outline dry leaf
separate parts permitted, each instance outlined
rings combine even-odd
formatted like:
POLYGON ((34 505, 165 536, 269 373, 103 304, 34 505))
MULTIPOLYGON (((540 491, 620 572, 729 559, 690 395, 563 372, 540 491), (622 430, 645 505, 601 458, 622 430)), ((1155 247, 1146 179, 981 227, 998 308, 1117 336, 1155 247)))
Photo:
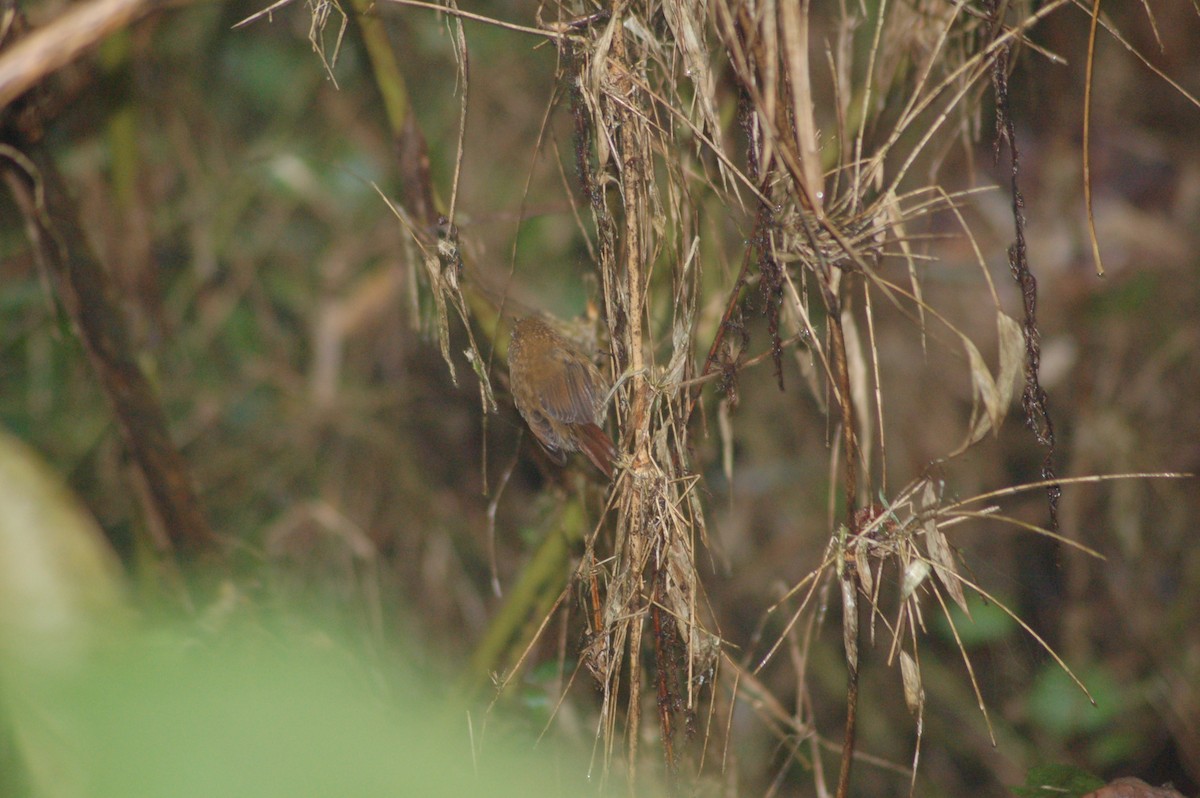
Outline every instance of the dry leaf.
POLYGON ((861 582, 864 593, 869 596, 873 593, 873 576, 868 555, 868 541, 860 537, 856 542, 854 549, 855 564, 858 572, 858 577, 861 582))
POLYGON ((862 340, 855 317, 850 311, 844 311, 841 315, 844 337, 851 397, 858 429, 860 454, 864 461, 871 461, 873 445, 873 426, 871 422, 869 392, 871 382, 867 359, 864 353, 862 340))
POLYGON ((919 559, 913 561, 906 567, 903 578, 901 596, 901 600, 907 600, 920 585, 925 581, 932 569, 929 563, 924 560, 919 559))
POLYGON ((972 425, 967 438, 960 451, 980 440, 988 431, 996 428, 1003 416, 1003 411, 1000 407, 1000 395, 995 381, 975 344, 964 336, 961 340, 967 352, 971 372, 973 393, 972 425))
POLYGON ((972 418, 969 432, 964 442, 951 456, 957 455, 981 439, 988 431, 997 432, 1012 404, 1024 362, 1025 348, 1024 335, 1018 322, 1003 313, 996 313, 1000 365, 998 378, 994 378, 975 344, 964 336, 960 336, 967 354, 972 377, 973 399, 972 418))
POLYGON ((1001 420, 1011 405, 1024 367, 1025 349, 1024 335, 1020 324, 1013 318, 1003 313, 997 313, 997 320, 1000 366, 997 382, 998 396, 1001 412, 1001 420))
POLYGON ((840 580, 843 600, 843 629, 844 645, 848 666, 853 671, 857 670, 858 664, 858 628, 857 589, 855 580, 844 578, 840 580))
POLYGON ((931 483, 926 482, 921 492, 917 507, 924 518, 922 527, 930 560, 935 568, 939 579, 955 603, 969 616, 969 612, 960 580, 957 577, 957 566, 951 549, 945 536, 937 526, 933 511, 936 506, 936 491, 931 483))
POLYGON ((901 650, 900 655, 900 664, 906 704, 911 714, 919 715, 923 706, 925 696, 920 677, 919 666, 915 659, 906 651, 901 650))

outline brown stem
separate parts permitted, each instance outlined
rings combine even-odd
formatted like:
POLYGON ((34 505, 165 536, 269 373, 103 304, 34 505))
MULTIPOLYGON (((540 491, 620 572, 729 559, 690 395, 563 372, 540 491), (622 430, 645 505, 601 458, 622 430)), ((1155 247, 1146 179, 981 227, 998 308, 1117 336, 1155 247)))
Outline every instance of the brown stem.
POLYGON ((125 321, 115 301, 107 275, 90 250, 82 234, 79 219, 55 165, 41 147, 21 142, 29 155, 28 163, 18 149, 6 146, 2 166, 4 178, 24 216, 28 237, 40 266, 49 277, 113 409, 121 436, 133 459, 146 493, 148 522, 161 545, 192 554, 216 554, 216 540, 205 519, 184 459, 168 434, 166 417, 150 384, 135 359, 125 321))
POLYGON ((752 247, 746 247, 744 254, 742 267, 727 300, 726 307, 694 389, 691 393, 687 412, 685 418, 685 422, 690 419, 696 403, 703 387, 703 378, 709 374, 717 358, 717 354, 724 339, 727 327, 740 298, 742 289, 746 283, 752 261, 751 257, 752 247))
POLYGON ((4 108, 48 76, 77 58, 113 32, 127 27, 162 5, 162 0, 90 0, 90 2, 74 4, 51 22, 30 33, 10 47, 8 41, 0 58, 0 109, 4 108))
POLYGON ((822 290, 829 315, 830 349, 832 357, 833 375, 841 414, 843 442, 845 453, 845 474, 846 516, 852 534, 857 534, 856 522, 857 496, 857 471, 859 454, 844 332, 841 322, 840 302, 828 284, 829 273, 827 270, 822 277, 822 290))
MULTIPOLYGON (((859 532, 860 519, 857 510, 857 472, 859 455, 844 333, 841 321, 840 302, 831 283, 832 271, 826 266, 820 271, 822 295, 828 311, 833 377, 841 411, 843 440, 845 452, 845 472, 846 518, 850 536, 856 536, 859 532)), ((849 668, 847 692, 847 713, 836 797, 844 798, 848 795, 851 769, 856 740, 857 703, 859 679, 858 640, 847 643, 847 663, 849 668), (854 649, 853 655, 848 651, 852 644, 854 649)), ((857 636, 859 625, 856 619, 859 611, 856 603, 852 611, 853 629, 848 633, 857 636)), ((850 589, 857 592, 859 586, 855 584, 850 589)), ((853 575, 841 578, 854 579, 853 575)))
POLYGON ((423 243, 428 243, 434 239, 438 222, 437 205, 433 189, 427 143, 412 111, 409 94, 393 48, 375 4, 369 0, 350 0, 370 62, 376 85, 381 96, 396 150, 403 189, 404 205, 417 227, 423 243))
MULTIPOLYGON (((837 798, 847 798, 849 791, 851 767, 854 757, 856 742, 857 703, 859 688, 859 663, 855 662, 848 662, 847 705, 847 713, 839 773, 839 780, 836 794, 837 798)), ((854 611, 858 613, 857 606, 854 611)))
POLYGON ((672 777, 676 768, 676 759, 673 746, 673 725, 672 721, 673 703, 671 692, 670 679, 673 668, 666 639, 668 631, 664 626, 662 603, 663 598, 662 591, 663 580, 661 571, 656 575, 654 600, 651 606, 651 612, 655 657, 655 673, 657 692, 657 704, 668 779, 672 777))
MULTIPOLYGON (((994 159, 998 162, 1002 143, 1007 145, 1010 158, 1010 194, 1015 236, 1008 253, 1010 271, 1022 294, 1024 317, 1022 328, 1026 346, 1025 367, 1025 383, 1022 400, 1026 423, 1043 449, 1042 480, 1049 483, 1046 489, 1051 532, 1057 533, 1059 527, 1058 506, 1062 491, 1055 479, 1056 438, 1047 395, 1040 381, 1040 330, 1037 319, 1038 284, 1029 263, 1025 233, 1024 198, 1020 188, 1020 157, 1009 95, 1008 77, 1012 46, 1010 42, 997 51, 992 67, 993 87, 996 99, 996 135, 993 146, 994 159)), ((984 6, 992 18, 993 36, 999 28, 1004 4, 992 0, 984 6)))
POLYGON ((643 615, 636 613, 631 623, 629 649, 629 697, 627 725, 628 748, 627 752, 628 784, 631 792, 636 790, 638 751, 641 729, 640 713, 642 694, 642 675, 640 651, 641 651, 643 627, 642 623, 643 615))

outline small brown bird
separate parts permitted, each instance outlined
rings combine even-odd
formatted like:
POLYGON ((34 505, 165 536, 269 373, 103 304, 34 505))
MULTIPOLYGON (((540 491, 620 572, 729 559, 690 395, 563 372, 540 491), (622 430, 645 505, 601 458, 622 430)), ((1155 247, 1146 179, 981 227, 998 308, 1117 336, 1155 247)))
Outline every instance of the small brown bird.
POLYGON ((567 452, 580 451, 607 477, 612 478, 616 449, 612 441, 599 425, 603 423, 606 413, 607 382, 590 360, 541 319, 530 317, 518 321, 513 327, 508 357, 511 389, 516 407, 544 449, 558 465, 565 464, 567 452))

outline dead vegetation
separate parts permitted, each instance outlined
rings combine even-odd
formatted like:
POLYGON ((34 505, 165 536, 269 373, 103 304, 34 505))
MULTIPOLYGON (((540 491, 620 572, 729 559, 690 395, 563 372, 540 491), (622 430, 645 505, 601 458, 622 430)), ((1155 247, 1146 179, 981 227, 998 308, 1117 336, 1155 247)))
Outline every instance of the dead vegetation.
MULTIPOLYGON (((404 597, 432 620, 470 630, 472 684, 492 682, 505 702, 543 661, 556 665, 543 732, 590 741, 598 782, 663 783, 682 794, 905 794, 916 788, 931 737, 958 755, 951 722, 928 727, 930 693, 969 708, 983 723, 961 742, 983 759, 1021 735, 991 709, 1004 695, 988 687, 961 629, 981 607, 998 608, 1039 656, 1049 657, 1087 694, 1065 635, 1001 594, 966 548, 980 529, 1047 545, 1079 575, 1077 553, 1098 559, 1104 546, 1083 534, 1077 498, 1059 510, 1064 491, 1106 488, 1194 467, 1195 460, 1078 459, 1060 449, 1042 372, 1045 310, 1026 239, 1026 174, 1009 81, 1019 61, 1035 74, 1064 60, 1035 34, 1046 21, 1073 14, 1067 28, 1089 21, 1069 4, 913 2, 828 6, 766 0, 665 0, 600 8, 541 5, 522 22, 400 0, 393 4, 311 5, 310 43, 338 89, 323 92, 321 119, 354 119, 345 95, 377 89, 387 133, 356 123, 357 144, 401 178, 395 201, 382 178, 367 193, 388 218, 364 229, 326 197, 308 195, 294 164, 274 163, 275 172, 332 231, 298 313, 309 347, 291 347, 286 296, 259 296, 258 252, 232 251, 229 285, 185 288, 201 317, 179 336, 179 352, 202 352, 247 296, 268 351, 231 367, 249 395, 265 390, 278 430, 232 449, 239 432, 220 389, 190 405, 182 425, 219 530, 309 586, 326 585, 385 638, 389 601, 404 597), (563 327, 591 348, 610 377, 618 470, 608 488, 519 466, 515 415, 506 409, 505 319, 545 305, 579 279, 574 263, 590 276, 589 314, 563 327), (522 136, 491 128, 471 136, 473 102, 486 95, 527 103, 473 53, 472 30, 532 43, 554 61, 541 101, 520 105, 522 136), (444 52, 440 138, 421 127, 411 64, 392 49, 380 16, 426 25, 444 52), (487 229, 488 190, 474 185, 487 147, 519 163, 502 233, 487 229), (574 229, 574 261, 542 242, 529 257, 517 245, 534 206, 554 208, 553 224, 574 229), (338 70, 349 15, 365 53, 356 88, 338 70), (284 450, 291 455, 247 496, 231 485, 243 471, 284 450), (764 472, 787 501, 750 509, 764 472), (980 466, 1006 444, 1020 469, 980 466), (440 367, 421 355, 416 330, 437 341, 440 367), (993 141, 1000 186, 978 176, 993 141), (511 532, 522 523, 536 528, 527 553, 511 532), (398 402, 384 398, 398 380, 409 380, 398 402), (879 711, 886 702, 908 709, 909 719, 879 711)), ((40 225, 39 171, 6 150, 8 177, 27 225, 40 225)), ((1172 721, 1185 767, 1198 768, 1187 716, 1172 721)), ((152 492, 142 500, 152 520, 172 505, 152 492)), ((255 16, 238 36, 265 36, 267 16, 255 16)), ((1184 704, 1198 700, 1185 680, 1166 689, 1184 704)), ((268 16, 303 18, 300 8, 278 6, 268 16)), ((195 381, 207 387, 231 382, 227 373, 195 381)), ((953 767, 933 762, 935 781, 953 767)), ((12 152, 40 144, 16 138, 12 152)))

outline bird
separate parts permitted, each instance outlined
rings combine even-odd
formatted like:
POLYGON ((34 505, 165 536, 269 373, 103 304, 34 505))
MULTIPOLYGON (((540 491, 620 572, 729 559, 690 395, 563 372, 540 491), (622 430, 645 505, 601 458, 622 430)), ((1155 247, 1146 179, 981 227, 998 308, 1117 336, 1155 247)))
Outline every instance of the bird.
POLYGON ((543 320, 530 316, 519 320, 513 325, 508 355, 511 394, 517 409, 545 451, 556 464, 563 465, 569 452, 581 451, 607 478, 611 480, 617 452, 614 443, 601 427, 606 415, 607 381, 588 358, 543 320))

